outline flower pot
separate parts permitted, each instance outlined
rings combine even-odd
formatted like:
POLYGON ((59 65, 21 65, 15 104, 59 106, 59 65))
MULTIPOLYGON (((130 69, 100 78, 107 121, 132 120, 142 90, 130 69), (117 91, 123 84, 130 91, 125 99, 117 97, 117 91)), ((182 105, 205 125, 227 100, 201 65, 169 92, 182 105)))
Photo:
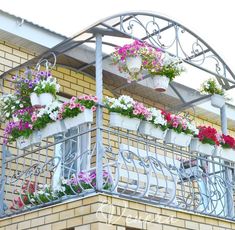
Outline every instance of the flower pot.
POLYGON ((137 55, 139 56, 133 57, 127 57, 126 59, 126 63, 128 70, 132 73, 136 73, 140 71, 142 63, 142 59, 141 56, 137 55))
POLYGON ((48 93, 43 93, 39 95, 39 99, 41 107, 42 106, 47 106, 51 104, 52 104, 52 103, 54 100, 54 98, 52 94, 48 93))
POLYGON ((154 89, 159 92, 165 92, 168 87, 170 80, 168 77, 164 76, 157 75, 155 76, 154 76, 147 78, 147 85, 149 85, 153 86, 154 89))
POLYGON ((231 161, 235 162, 235 150, 230 148, 222 148, 221 146, 221 151, 219 151, 219 156, 226 161, 231 161))
POLYGON ((184 133, 178 133, 171 129, 170 129, 166 131, 168 132, 167 133, 165 137, 165 143, 168 144, 172 144, 182 147, 188 147, 190 143, 191 139, 191 136, 184 133))
POLYGON ((211 96, 211 105, 217 108, 222 108, 225 103, 225 100, 223 96, 218 94, 215 94, 211 96))
POLYGON ((81 113, 74 117, 70 118, 66 118, 63 120, 65 125, 65 128, 68 129, 72 128, 85 123, 92 123, 93 121, 93 113, 91 109, 85 109, 84 112, 81 113))
POLYGON ((32 141, 31 139, 32 144, 40 144, 42 139, 42 136, 40 131, 34 131, 32 135, 32 141))
POLYGON ((110 126, 115 127, 123 128, 126 129, 130 130, 137 131, 140 123, 140 120, 136 118, 130 118, 126 116, 124 116, 119 113, 111 112, 110 115, 110 126))
POLYGON ((155 126, 151 123, 147 121, 141 121, 138 131, 139 131, 139 133, 149 136, 159 139, 164 140, 167 130, 163 131, 159 128, 155 126))
POLYGON ((210 156, 214 154, 216 149, 215 150, 215 146, 213 145, 208 144, 204 144, 200 141, 199 140, 198 138, 193 138, 190 144, 190 152, 196 152, 206 155, 210 155, 210 156))
POLYGON ((32 135, 27 138, 23 137, 21 137, 17 138, 16 143, 17 141, 17 148, 20 149, 24 149, 30 146, 31 144, 32 146, 32 135))
POLYGON ((30 94, 30 101, 32 106, 39 105, 40 105, 40 100, 37 94, 33 92, 33 93, 30 94))
POLYGON ((42 140, 44 138, 46 138, 54 135, 65 131, 60 121, 55 121, 55 122, 47 124, 47 126, 41 130, 40 129, 41 135, 42 140))

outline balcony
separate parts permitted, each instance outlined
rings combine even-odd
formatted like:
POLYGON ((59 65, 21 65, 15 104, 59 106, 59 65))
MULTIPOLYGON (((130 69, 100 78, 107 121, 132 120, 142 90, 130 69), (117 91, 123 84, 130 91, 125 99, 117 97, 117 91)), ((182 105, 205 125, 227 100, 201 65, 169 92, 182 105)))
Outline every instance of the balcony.
POLYGON ((150 203, 158 206, 171 207, 182 210, 228 219, 234 219, 234 163, 222 159, 216 156, 208 156, 193 152, 188 148, 178 147, 136 132, 118 128, 109 127, 106 119, 105 124, 100 130, 94 125, 84 124, 43 140, 40 144, 32 146, 24 150, 19 150, 13 145, 3 148, 1 195, 1 217, 20 213, 72 199, 76 199, 96 193, 103 193, 118 196, 132 200, 150 203), (96 145, 99 141, 102 145, 96 145))

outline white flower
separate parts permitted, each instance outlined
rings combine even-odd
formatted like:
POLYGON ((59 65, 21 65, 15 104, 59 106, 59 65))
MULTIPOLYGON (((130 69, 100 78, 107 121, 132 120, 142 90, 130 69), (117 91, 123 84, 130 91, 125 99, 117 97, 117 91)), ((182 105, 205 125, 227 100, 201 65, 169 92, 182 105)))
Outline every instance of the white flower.
POLYGON ((32 198, 31 197, 30 202, 34 203, 36 201, 34 200, 36 199, 32 198))
POLYGON ((44 193, 44 191, 43 190, 39 190, 37 193, 40 195, 43 195, 44 193))
POLYGON ((10 117, 10 113, 8 113, 10 112, 6 113, 6 117, 9 118, 10 117))
POLYGON ((21 109, 22 108, 25 106, 22 104, 19 105, 21 109))

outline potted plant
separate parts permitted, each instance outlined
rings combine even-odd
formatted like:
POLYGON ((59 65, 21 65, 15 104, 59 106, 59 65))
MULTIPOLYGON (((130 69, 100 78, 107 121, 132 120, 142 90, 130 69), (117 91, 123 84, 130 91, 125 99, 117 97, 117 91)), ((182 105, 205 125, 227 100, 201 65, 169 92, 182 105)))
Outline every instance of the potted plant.
MULTIPOLYGON (((39 98, 40 105, 44 106, 44 105, 46 106, 52 103, 56 97, 56 93, 59 92, 60 86, 56 81, 56 78, 54 78, 49 74, 48 74, 44 76, 40 76, 40 79, 36 85, 33 90, 34 94, 35 92, 39 98)), ((35 97, 35 95, 33 96, 30 97, 35 97)))
POLYGON ((8 95, 3 95, 0 99, 0 117, 2 121, 4 121, 13 119, 14 121, 18 121, 17 116, 16 118, 15 113, 16 111, 29 106, 30 104, 29 100, 24 100, 17 95, 13 94, 6 94, 8 95))
POLYGON ((21 120, 20 121, 14 122, 9 122, 6 126, 4 130, 3 138, 3 142, 4 144, 11 143, 14 141, 17 141, 17 146, 19 149, 23 149, 31 145, 32 143, 33 126, 29 122, 25 122, 21 120))
POLYGON ((217 130, 209 126, 200 126, 198 127, 199 131, 197 135, 194 135, 195 138, 192 139, 190 146, 190 151, 192 152, 196 152, 207 155, 211 155, 210 156, 214 154, 216 150, 216 146, 219 146, 219 142, 217 130))
POLYGON ((26 180, 24 184, 22 186, 20 191, 17 190, 16 192, 18 195, 18 197, 14 198, 10 207, 11 210, 18 210, 28 206, 43 204, 57 199, 59 195, 55 192, 53 192, 49 185, 45 184, 44 185, 36 183, 32 181, 26 180))
POLYGON ((222 134, 220 137, 220 147, 221 145, 220 153, 220 157, 224 159, 224 160, 233 161, 235 162, 235 138, 231 137, 233 136, 222 134))
POLYGON ((110 113, 110 126, 122 128, 130 130, 137 131, 140 123, 141 119, 143 119, 149 115, 149 111, 142 105, 144 104, 135 101, 130 97, 125 95, 121 95, 118 99, 106 97, 104 101, 105 104, 110 113))
POLYGON ((21 99, 21 103, 22 101, 22 99, 27 99, 27 101, 31 102, 31 104, 32 106, 40 104, 36 94, 33 91, 35 87, 39 80, 39 78, 34 76, 33 72, 32 71, 28 69, 21 76, 17 75, 13 76, 12 79, 14 83, 16 92, 16 96, 17 94, 21 99))
POLYGON ((120 47, 116 47, 116 51, 111 55, 113 65, 118 65, 118 67, 120 72, 123 72, 128 74, 128 82, 135 81, 141 78, 142 76, 141 72, 145 69, 150 69, 150 67, 154 68, 159 67, 159 62, 161 55, 161 51, 160 49, 156 49, 152 47, 146 42, 135 40, 133 43, 124 45, 125 46, 120 47))
POLYGON ((214 79, 210 78, 210 79, 206 81, 202 84, 200 92, 207 95, 212 95, 211 98, 211 105, 217 108, 222 108, 222 107, 225 103, 224 95, 224 91, 217 83, 214 79))
POLYGON ((163 114, 164 115, 167 122, 167 126, 168 130, 165 139, 165 143, 168 144, 174 144, 181 147, 188 147, 190 143, 192 136, 198 132, 197 128, 196 127, 193 123, 189 122, 188 119, 184 118, 179 115, 171 114, 164 111, 163 114))
POLYGON ((149 64, 146 68, 151 76, 152 77, 147 78, 147 85, 150 85, 154 87, 156 91, 161 92, 165 92, 168 87, 170 81, 172 81, 175 77, 180 75, 184 70, 183 66, 182 65, 183 61, 179 58, 170 56, 166 52, 157 63, 161 63, 157 65, 153 62, 149 64))
MULTIPOLYGON (((59 194, 59 196, 64 195, 72 195, 90 192, 95 191, 96 187, 96 173, 95 169, 90 171, 82 171, 76 174, 71 175, 71 177, 67 179, 63 178, 61 178, 61 186, 59 194)), ((111 190, 113 181, 111 175, 105 170, 103 170, 103 189, 106 190, 111 190)))
POLYGON ((39 133, 39 135, 41 139, 49 137, 59 133, 64 132, 64 129, 60 121, 59 119, 58 121, 58 117, 60 106, 61 106, 59 102, 55 101, 49 105, 45 107, 42 107, 33 112, 31 119, 34 131, 40 132, 39 133))
POLYGON ((93 113, 96 109, 95 105, 98 101, 97 97, 95 96, 81 95, 83 96, 76 97, 72 97, 69 102, 65 102, 61 107, 58 114, 58 119, 64 121, 65 127, 67 129, 69 129, 85 123, 92 123, 93 121, 93 113))
POLYGON ((155 108, 150 108, 148 109, 149 113, 149 116, 143 120, 141 122, 138 130, 139 132, 139 133, 150 136, 155 138, 164 140, 167 130, 167 123, 162 113, 162 111, 155 108))

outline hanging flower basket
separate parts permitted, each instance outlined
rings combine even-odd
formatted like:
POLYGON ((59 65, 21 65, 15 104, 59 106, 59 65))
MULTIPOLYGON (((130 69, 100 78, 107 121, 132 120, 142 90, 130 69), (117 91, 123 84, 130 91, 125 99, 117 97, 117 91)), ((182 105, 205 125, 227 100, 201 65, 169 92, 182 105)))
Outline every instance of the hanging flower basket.
POLYGON ((40 105, 40 100, 37 94, 33 92, 33 93, 30 94, 30 101, 32 106, 39 105, 40 105))
POLYGON ((215 154, 216 149, 214 145, 207 144, 203 144, 198 138, 194 138, 191 140, 190 147, 190 152, 195 152, 200 153, 202 154, 211 156, 211 155, 215 154))
POLYGON ((52 104, 52 103, 54 100, 54 96, 52 94, 48 93, 43 93, 39 95, 39 99, 41 107, 42 106, 47 106, 51 104, 52 104))
POLYGON ((52 123, 47 124, 47 126, 41 130, 40 129, 41 133, 41 137, 42 139, 45 138, 52 136, 54 136, 54 135, 65 131, 60 121, 58 120, 52 123))
POLYGON ((67 130, 71 128, 75 127, 82 124, 88 123, 92 123, 93 121, 93 113, 91 109, 85 109, 84 111, 76 116, 71 118, 67 118, 63 120, 65 125, 65 127, 67 130))
POLYGON ((23 137, 21 137, 17 138, 16 140, 17 144, 17 148, 20 149, 25 149, 30 146, 32 145, 32 135, 27 138, 23 137))
POLYGON ((137 118, 130 118, 126 116, 124 116, 119 113, 111 112, 110 115, 110 126, 113 127, 117 127, 126 129, 130 130, 137 131, 140 124, 140 120, 137 118))
POLYGON ((218 150, 219 154, 219 156, 226 161, 231 161, 235 162, 235 150, 231 148, 221 148, 219 152, 218 150))
POLYGON ((165 137, 167 130, 163 131, 158 127, 154 126, 152 123, 145 121, 141 121, 138 131, 139 131, 139 133, 149 136, 159 139, 164 140, 165 138, 165 137))
POLYGON ((172 144, 182 147, 188 147, 190 143, 191 139, 191 136, 184 133, 183 132, 179 133, 178 133, 171 129, 170 128, 167 132, 165 139, 165 143, 168 144, 172 144))
POLYGON ((156 91, 161 92, 165 92, 167 90, 170 80, 168 77, 164 76, 156 75, 157 76, 152 76, 147 78, 146 81, 147 86, 152 86, 156 91))
POLYGON ((140 55, 138 55, 134 57, 127 57, 126 59, 126 63, 128 70, 132 73, 138 73, 141 69, 142 63, 142 59, 140 55))
POLYGON ((211 105, 217 108, 222 108, 225 103, 225 101, 224 96, 217 94, 215 94, 211 96, 211 105))

